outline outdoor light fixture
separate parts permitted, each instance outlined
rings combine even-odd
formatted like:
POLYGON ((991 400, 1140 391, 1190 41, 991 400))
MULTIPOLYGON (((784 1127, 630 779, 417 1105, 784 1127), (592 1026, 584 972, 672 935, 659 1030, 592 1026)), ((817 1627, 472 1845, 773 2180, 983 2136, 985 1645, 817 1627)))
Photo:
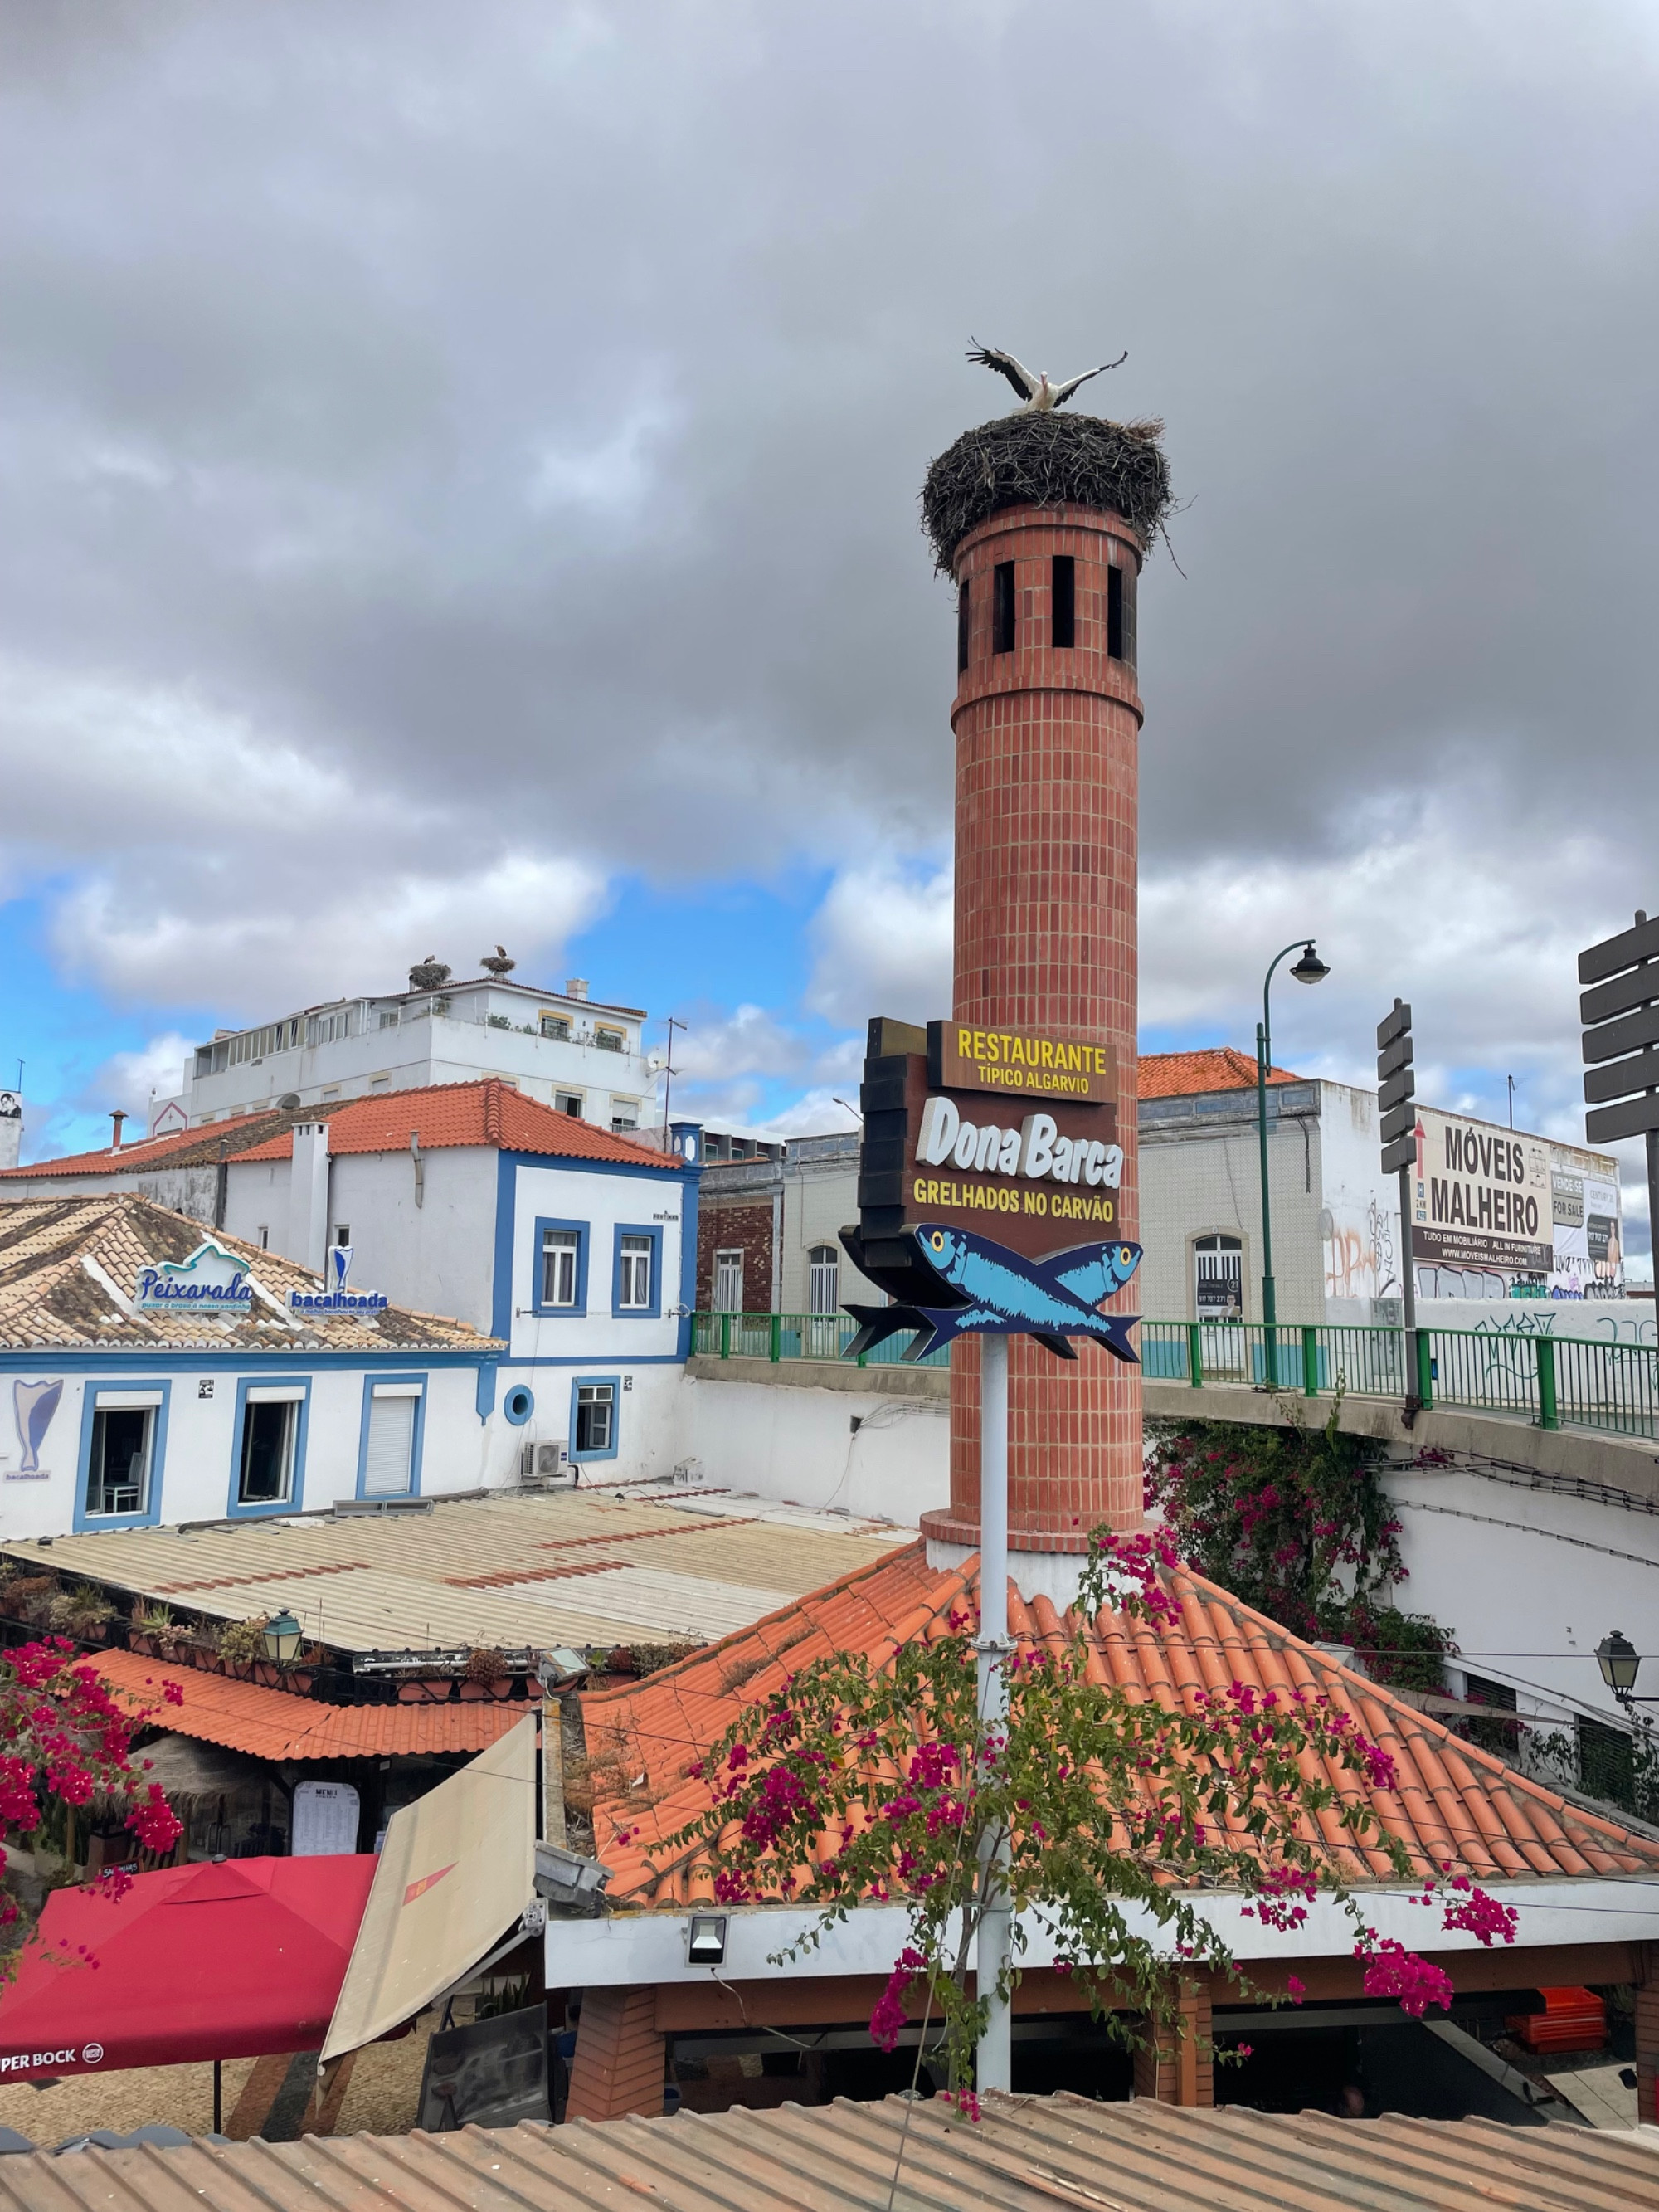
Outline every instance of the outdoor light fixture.
POLYGON ((1267 1090, 1271 1065, 1270 989, 1277 966, 1301 945, 1301 956, 1289 971, 1297 981, 1307 986, 1322 981, 1331 970, 1319 957, 1312 940, 1294 940, 1273 957, 1263 982, 1263 1017, 1256 1030, 1258 1129, 1261 1183, 1262 1322, 1265 1325, 1263 1385, 1269 1389, 1279 1388, 1284 1379, 1279 1374, 1277 1336, 1276 1287, 1273 1275, 1268 1157, 1267 1090))
POLYGON ((280 1664, 291 1663, 297 1656, 303 1638, 301 1625, 291 1611, 285 1610, 267 1620, 263 1630, 263 1642, 267 1656, 280 1664))
POLYGON ((1310 985, 1322 981, 1330 972, 1329 967, 1320 959, 1312 943, 1309 942, 1305 946, 1302 957, 1289 971, 1293 978, 1302 983, 1310 985))
POLYGON ((1640 1658, 1636 1650, 1622 1632, 1615 1630, 1603 1638, 1595 1652, 1604 1683, 1621 1702, 1629 1702, 1639 1669, 1640 1658))
POLYGON ((596 1859, 576 1853, 550 1840, 536 1842, 534 1885, 538 1895, 551 1903, 591 1912, 598 1911, 603 1891, 613 1871, 596 1859))
POLYGON ((725 1960, 727 1923, 726 1916, 695 1916, 689 1921, 687 1957, 689 1965, 718 1967, 725 1960))

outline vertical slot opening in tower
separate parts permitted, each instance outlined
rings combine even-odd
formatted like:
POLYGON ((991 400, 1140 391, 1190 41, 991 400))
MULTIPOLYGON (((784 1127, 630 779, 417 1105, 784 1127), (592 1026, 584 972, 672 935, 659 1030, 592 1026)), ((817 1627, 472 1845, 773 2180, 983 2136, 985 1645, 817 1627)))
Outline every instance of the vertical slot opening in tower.
POLYGON ((957 666, 959 674, 968 669, 970 629, 970 580, 965 580, 959 585, 957 630, 957 666))
POLYGON ((1125 634, 1124 574, 1119 567, 1112 566, 1107 569, 1107 641, 1109 657, 1121 660, 1125 659, 1125 634))
POLYGON ((1015 648, 1015 601, 1014 562, 1007 562, 996 564, 994 570, 993 618, 993 653, 998 654, 1012 653, 1015 648))
POLYGON ((1075 641, 1075 564, 1073 556, 1054 556, 1052 562, 1051 592, 1051 645, 1056 648, 1073 648, 1075 641))

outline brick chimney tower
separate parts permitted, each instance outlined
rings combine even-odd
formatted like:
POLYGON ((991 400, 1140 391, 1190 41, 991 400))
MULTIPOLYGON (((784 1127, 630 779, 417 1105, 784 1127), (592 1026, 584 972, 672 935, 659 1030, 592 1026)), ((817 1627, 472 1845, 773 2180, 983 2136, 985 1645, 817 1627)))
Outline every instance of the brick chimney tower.
MULTIPOLYGON (((1117 1229, 1127 1240, 1138 1237, 1136 1113, 1138 741, 1143 715, 1135 675, 1137 585, 1149 538, 1167 501, 1167 477, 1153 426, 1128 432, 1095 419, 1053 416, 1015 417, 970 434, 933 466, 923 505, 937 549, 958 587, 958 683, 951 716, 956 739, 954 1020, 976 1026, 1021 1027, 1113 1046, 1120 1077, 1116 1136, 1124 1153, 1117 1229), (959 451, 994 441, 1021 463, 1003 473, 1048 495, 998 503, 955 539, 939 520, 934 481, 959 451), (1054 479, 1096 496, 1054 501, 1054 479), (1102 435, 1121 449, 1116 465, 1100 468, 1102 435)), ((1141 1373, 1086 1343, 1075 1363, 1060 1361, 1027 1337, 1009 1340, 1009 1539, 1012 1578, 1029 1595, 1074 1572, 1054 1556, 1082 1554, 1091 1526, 1137 1529, 1143 1522, 1141 1373)), ((963 1338, 951 1349, 951 1508, 923 1516, 931 1559, 951 1564, 978 1544, 980 1345, 963 1338)), ((1137 1312, 1139 1282, 1130 1283, 1112 1310, 1137 1312)))

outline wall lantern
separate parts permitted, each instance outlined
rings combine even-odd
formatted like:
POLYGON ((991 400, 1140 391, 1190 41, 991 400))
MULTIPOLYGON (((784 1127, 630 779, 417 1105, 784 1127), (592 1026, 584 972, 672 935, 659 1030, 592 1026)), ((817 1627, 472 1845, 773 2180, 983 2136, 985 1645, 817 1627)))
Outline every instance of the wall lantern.
POLYGON ((1629 1699, 1638 1676, 1641 1659, 1635 1648, 1620 1631, 1614 1631, 1603 1638, 1596 1650, 1598 1663, 1605 1685, 1622 1701, 1629 1699))
POLYGON ((291 1612, 286 1609, 266 1621, 263 1632, 263 1641, 267 1656, 279 1664, 290 1664, 298 1655, 302 1639, 301 1626, 291 1612))
POLYGON ((726 1950, 727 1920, 726 1916, 693 1916, 689 1923, 687 1956, 689 1965, 716 1967, 724 1963, 726 1950))

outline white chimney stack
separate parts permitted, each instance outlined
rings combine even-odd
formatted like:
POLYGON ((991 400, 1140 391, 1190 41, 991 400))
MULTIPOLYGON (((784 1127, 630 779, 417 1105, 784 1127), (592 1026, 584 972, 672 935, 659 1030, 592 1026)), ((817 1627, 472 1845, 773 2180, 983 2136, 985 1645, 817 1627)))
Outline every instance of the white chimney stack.
POLYGON ((320 1275, 325 1269, 328 1232, 330 1152, 328 1123, 325 1121, 297 1122, 292 1130, 293 1151, 290 1179, 287 1256, 320 1275))
POLYGON ((574 977, 566 980, 565 994, 570 1000, 586 1001, 588 995, 589 983, 587 979, 574 977))

